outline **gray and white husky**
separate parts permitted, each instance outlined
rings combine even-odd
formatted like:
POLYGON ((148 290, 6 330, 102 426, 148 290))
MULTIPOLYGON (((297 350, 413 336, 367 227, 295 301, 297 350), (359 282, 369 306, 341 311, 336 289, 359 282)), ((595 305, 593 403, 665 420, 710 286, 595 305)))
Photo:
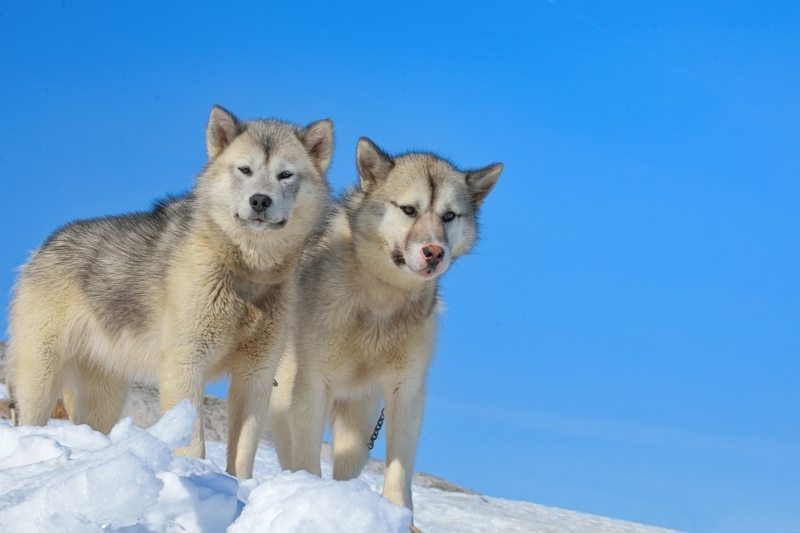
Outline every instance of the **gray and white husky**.
POLYGON ((326 419, 331 418, 335 479, 349 479, 359 474, 368 457, 368 445, 382 397, 385 402, 387 430, 386 473, 383 495, 397 504, 412 508, 411 481, 423 410, 426 374, 432 355, 436 325, 437 282, 455 259, 469 252, 476 240, 478 210, 502 172, 502 164, 493 164, 479 170, 463 171, 435 155, 415 152, 392 158, 363 137, 357 147, 357 163, 361 186, 347 195, 329 219, 326 231, 301 262, 298 299, 289 344, 277 371, 278 386, 272 397, 270 426, 283 468, 320 473, 320 448, 326 419))
POLYGON ((202 414, 204 384, 210 378, 226 372, 230 375, 228 473, 250 478, 258 439, 263 427, 278 359, 285 349, 288 316, 294 299, 295 269, 308 236, 317 229, 328 206, 330 194, 325 175, 331 159, 333 139, 332 123, 326 119, 302 128, 276 120, 241 121, 220 107, 213 107, 205 134, 209 161, 190 194, 155 205, 153 211, 74 222, 55 232, 24 266, 17 284, 10 311, 10 351, 21 424, 45 425, 61 392, 71 420, 107 433, 119 417, 130 380, 141 379, 160 383, 160 404, 165 411, 182 399, 190 399, 199 412, 191 443, 179 453, 204 457, 202 414))

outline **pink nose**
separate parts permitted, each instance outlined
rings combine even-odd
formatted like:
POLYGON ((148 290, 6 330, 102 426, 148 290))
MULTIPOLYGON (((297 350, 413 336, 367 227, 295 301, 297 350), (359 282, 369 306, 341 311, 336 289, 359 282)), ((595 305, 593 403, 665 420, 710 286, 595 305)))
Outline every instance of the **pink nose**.
POLYGON ((424 256, 427 266, 432 269, 436 267, 444 258, 444 249, 440 246, 434 244, 430 244, 422 247, 422 253, 424 256))

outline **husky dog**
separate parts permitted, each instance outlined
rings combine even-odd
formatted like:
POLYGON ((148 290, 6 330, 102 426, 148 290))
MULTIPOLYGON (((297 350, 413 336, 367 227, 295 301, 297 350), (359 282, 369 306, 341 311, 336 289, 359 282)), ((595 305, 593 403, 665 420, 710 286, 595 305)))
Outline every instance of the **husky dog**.
POLYGON ((271 402, 270 426, 283 468, 320 474, 320 450, 326 418, 331 417, 335 479, 355 478, 367 462, 369 438, 376 421, 380 398, 384 398, 387 426, 386 475, 382 494, 392 502, 412 509, 411 481, 423 410, 426 376, 434 345, 438 279, 456 258, 467 253, 476 241, 478 209, 502 172, 502 164, 493 164, 479 170, 462 172, 446 161, 429 153, 410 153, 392 158, 364 137, 357 147, 357 164, 360 175, 360 187, 348 194, 330 217, 325 231, 301 261, 298 301, 286 353, 277 370, 278 385, 271 402))
POLYGON ((148 212, 73 222, 54 233, 23 267, 10 310, 10 350, 22 425, 45 425, 61 391, 71 420, 107 433, 120 416, 130 380, 139 379, 160 383, 160 403, 164 411, 186 398, 199 410, 190 445, 178 453, 204 457, 202 409, 205 381, 222 373, 230 374, 228 472, 239 477, 251 477, 257 443, 264 425, 276 365, 285 348, 287 318, 294 299, 296 266, 308 236, 317 230, 329 205, 330 192, 324 175, 332 158, 333 124, 326 119, 301 128, 274 119, 242 122, 223 108, 214 106, 205 132, 209 161, 189 195, 160 203, 148 212))

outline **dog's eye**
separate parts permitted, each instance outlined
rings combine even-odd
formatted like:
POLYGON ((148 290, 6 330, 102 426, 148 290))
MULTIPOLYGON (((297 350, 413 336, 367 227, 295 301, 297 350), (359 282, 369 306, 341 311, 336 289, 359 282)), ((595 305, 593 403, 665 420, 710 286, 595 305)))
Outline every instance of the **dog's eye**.
POLYGON ((292 172, 288 171, 285 170, 278 174, 277 179, 280 180, 285 180, 290 178, 294 175, 292 172))
POLYGON ((442 217, 443 222, 449 222, 453 220, 456 216, 457 215, 453 212, 451 211, 447 211, 442 217))
POLYGON ((405 206, 400 206, 400 207, 405 214, 410 217, 416 217, 417 212, 416 208, 412 206, 407 205, 405 206))
POLYGON ((250 176, 252 173, 252 171, 250 167, 248 166, 242 166, 237 168, 243 174, 247 176, 250 176))

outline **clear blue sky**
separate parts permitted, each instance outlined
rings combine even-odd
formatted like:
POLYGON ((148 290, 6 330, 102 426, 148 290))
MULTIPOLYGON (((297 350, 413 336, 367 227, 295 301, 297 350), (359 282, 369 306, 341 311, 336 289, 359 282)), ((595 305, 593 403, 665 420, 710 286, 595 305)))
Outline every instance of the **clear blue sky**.
POLYGON ((0 292, 7 303, 17 268, 54 228, 73 219, 147 208, 152 200, 187 189, 205 161, 203 128, 212 103, 220 103, 244 117, 275 116, 302 123, 328 116, 335 121, 337 148, 329 177, 338 191, 355 182, 354 153, 357 137, 366 135, 391 152, 420 148, 437 151, 468 168, 503 160, 507 167, 483 212, 483 242, 445 277, 446 300, 417 467, 485 493, 696 531, 798 531, 800 520, 800 10, 797 3, 532 1, 515 3, 320 3, 262 2, 228 8, 169 3, 4 2, 0 6, 0 206, 0 292))

